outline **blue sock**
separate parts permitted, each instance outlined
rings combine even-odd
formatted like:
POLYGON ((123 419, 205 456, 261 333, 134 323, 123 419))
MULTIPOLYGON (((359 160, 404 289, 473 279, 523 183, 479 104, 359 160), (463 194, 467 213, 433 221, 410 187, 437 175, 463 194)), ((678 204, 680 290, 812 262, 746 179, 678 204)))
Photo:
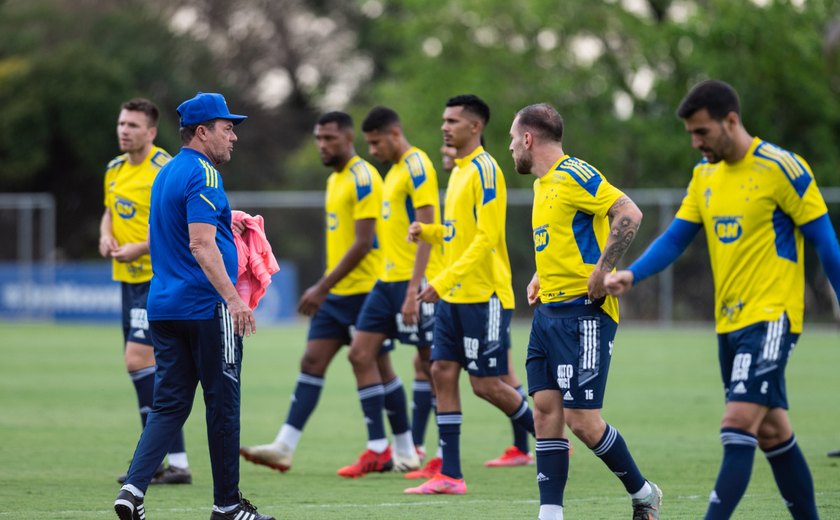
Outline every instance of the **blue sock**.
POLYGON ((569 468, 569 443, 567 439, 559 438, 552 439, 537 439, 535 449, 536 454, 537 480, 540 497, 540 505, 557 505, 562 506, 565 486, 568 478, 569 468))
POLYGON ((521 385, 515 389, 523 398, 522 404, 519 409, 510 416, 513 433, 513 440, 514 444, 522 453, 529 453, 529 444, 528 440, 529 434, 533 435, 535 433, 534 428, 533 414, 528 405, 527 397, 524 393, 523 387, 521 385))
POLYGON ((368 431, 368 441, 386 439, 384 425, 383 412, 384 402, 384 390, 382 384, 376 384, 358 388, 358 393, 365 421, 368 431))
POLYGON ((155 365, 138 370, 129 372, 129 376, 134 384, 138 402, 138 406, 142 425, 145 429, 148 414, 152 411, 154 396, 154 379, 156 367, 155 365))
POLYGON ((777 485, 786 504, 793 518, 797 520, 817 520, 818 516, 815 500, 813 480, 807 463, 796 441, 795 435, 788 440, 765 451, 765 455, 771 466, 777 485))
POLYGON ((413 384, 412 409, 412 435, 415 446, 421 446, 424 444, 426 428, 432 407, 432 398, 431 385, 428 380, 415 380, 413 384))
POLYGON ((314 376, 301 372, 298 377, 297 384, 292 399, 292 403, 285 422, 298 430, 302 431, 309 417, 314 410, 318 402, 324 383, 323 377, 314 376))
POLYGON ((750 480, 757 440, 750 432, 733 428, 722 428, 720 436, 723 447, 723 458, 717 479, 713 490, 709 498, 709 505, 705 516, 705 520, 729 519, 731 515, 744 493, 750 480))
POLYGON ((645 480, 637 466, 623 438, 617 429, 607 423, 605 433, 596 447, 592 450, 622 482, 629 495, 637 492, 645 485, 645 480))
POLYGON ((437 415, 437 421, 439 432, 439 440, 442 451, 443 464, 442 465, 441 473, 453 478, 459 479, 463 478, 461 470, 459 441, 462 418, 461 411, 455 412, 442 412, 437 415))
POLYGON ((395 435, 404 433, 410 431, 407 406, 407 401, 403 385, 401 380, 398 376, 388 382, 383 383, 384 389, 384 408, 388 418, 392 431, 395 435))

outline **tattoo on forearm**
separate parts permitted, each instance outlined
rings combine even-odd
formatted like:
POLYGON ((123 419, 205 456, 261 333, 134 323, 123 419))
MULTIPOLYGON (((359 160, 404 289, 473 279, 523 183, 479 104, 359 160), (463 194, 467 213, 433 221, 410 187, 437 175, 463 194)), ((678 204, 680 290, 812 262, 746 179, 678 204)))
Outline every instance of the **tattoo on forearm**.
MULTIPOLYGON (((603 255, 600 267, 601 271, 610 272, 616 267, 618 261, 625 253, 634 239, 640 223, 626 216, 621 216, 615 221, 611 227, 609 240, 603 255)), ((617 201, 617 204, 623 202, 624 199, 617 201)))

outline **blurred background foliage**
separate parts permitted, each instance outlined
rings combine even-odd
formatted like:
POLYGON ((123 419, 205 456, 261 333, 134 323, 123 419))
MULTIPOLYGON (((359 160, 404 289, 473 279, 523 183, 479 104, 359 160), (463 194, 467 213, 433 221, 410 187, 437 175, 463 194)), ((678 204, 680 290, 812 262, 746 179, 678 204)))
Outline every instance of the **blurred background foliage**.
MULTIPOLYGON (((173 153, 178 151, 176 105, 199 90, 224 92, 233 111, 251 116, 242 127, 232 162, 222 168, 228 190, 321 190, 328 172, 320 163, 309 135, 318 112, 335 109, 350 111, 358 123, 373 105, 391 106, 400 113, 409 139, 439 162, 440 118, 446 99, 459 93, 478 93, 493 111, 486 133, 487 148, 506 171, 509 187, 529 188, 533 179, 516 175, 507 149, 509 124, 516 109, 542 100, 556 105, 566 120, 566 151, 596 164, 620 188, 684 187, 697 156, 673 111, 691 84, 708 77, 732 83, 742 96, 743 118, 749 131, 806 157, 823 187, 840 183, 840 0, 520 0, 453 0, 432 5, 426 0, 121 0, 0 0, 0 192, 53 192, 59 204, 59 256, 72 259, 95 258, 104 166, 117 153, 115 127, 120 102, 141 95, 156 101, 163 111, 158 143, 173 153)), ((308 258, 307 285, 319 270, 310 237, 322 235, 320 216, 284 222, 275 247, 281 256, 308 258)), ((515 266, 532 270, 528 208, 511 212, 509 237, 515 266)), ((368 156, 359 131, 356 150, 368 156)))

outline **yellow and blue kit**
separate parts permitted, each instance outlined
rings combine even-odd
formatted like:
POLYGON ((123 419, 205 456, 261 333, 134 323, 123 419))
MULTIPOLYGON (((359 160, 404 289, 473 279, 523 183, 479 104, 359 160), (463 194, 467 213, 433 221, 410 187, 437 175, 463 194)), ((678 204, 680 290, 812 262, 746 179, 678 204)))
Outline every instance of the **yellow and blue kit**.
MULTIPOLYGON (((609 236, 610 225, 608 213, 613 204, 624 194, 608 182, 598 170, 583 160, 565 155, 552 166, 548 173, 534 182, 534 201, 532 215, 532 228, 535 250, 536 266, 540 284, 540 299, 543 304, 556 304, 587 297, 588 280, 598 261, 609 236)), ((617 323, 619 315, 617 297, 607 296, 601 308, 617 323)))
POLYGON ((804 278, 803 231, 814 225, 813 237, 825 236, 827 240, 816 240, 815 244, 833 285, 837 279, 836 253, 821 249, 837 243, 826 217, 827 208, 808 164, 799 156, 755 137, 744 158, 733 164, 722 162, 712 164, 704 160, 696 165, 685 197, 671 226, 629 269, 634 272, 634 284, 664 268, 678 256, 702 226, 705 230, 715 283, 716 331, 720 334, 731 332, 759 322, 776 322, 784 312, 789 317, 791 333, 801 333, 804 310, 804 278))
MULTIPOLYGON (((406 239, 408 226, 415 220, 415 208, 432 206, 434 211, 434 224, 440 224, 440 208, 438 183, 436 170, 426 153, 415 147, 411 147, 389 170, 384 179, 384 186, 381 227, 377 231, 384 258, 384 270, 380 279, 385 282, 407 281, 411 279, 414 267, 417 245, 406 239)), ((440 271, 442 259, 442 247, 438 245, 432 249, 426 271, 427 277, 431 278, 440 271)))
MULTIPOLYGON (((328 177, 325 202, 326 218, 327 266, 325 272, 329 273, 334 269, 355 241, 355 220, 376 219, 378 230, 381 222, 383 181, 376 168, 358 156, 353 156, 341 171, 334 172, 328 177)), ((368 293, 371 289, 382 271, 382 253, 376 240, 373 249, 360 261, 358 265, 331 289, 329 293, 341 296, 368 293)))
POLYGON ((442 225, 424 225, 420 237, 433 244, 443 244, 443 270, 429 282, 444 301, 455 304, 488 302, 493 294, 497 295, 503 309, 514 309, 510 264, 506 246, 505 229, 507 198, 505 179, 502 170, 492 156, 479 146, 471 154, 456 160, 447 187, 444 208, 444 221, 442 225))
MULTIPOLYGON (((104 206, 110 209, 112 220, 112 231, 119 244, 145 242, 148 237, 151 191, 152 185, 161 167, 171 159, 170 155, 160 147, 153 146, 148 156, 138 165, 129 164, 128 154, 123 154, 111 160, 107 166, 104 181, 104 206)), ((113 280, 130 283, 140 283, 149 281, 152 277, 152 273, 150 256, 146 254, 131 262, 112 261, 113 280)))

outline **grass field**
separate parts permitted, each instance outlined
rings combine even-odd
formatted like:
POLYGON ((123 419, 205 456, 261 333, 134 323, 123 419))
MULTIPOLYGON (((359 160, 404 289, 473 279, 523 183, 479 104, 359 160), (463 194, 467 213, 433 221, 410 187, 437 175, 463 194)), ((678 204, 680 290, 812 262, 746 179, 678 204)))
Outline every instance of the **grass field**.
MULTIPOLYGON (((111 503, 118 489, 114 478, 126 469, 140 431, 133 388, 122 367, 119 326, 66 326, 0 323, 0 518, 115 519, 111 503)), ((464 424, 461 436, 463 468, 470 491, 464 497, 405 496, 401 490, 413 483, 396 474, 371 475, 357 480, 344 480, 334 475, 337 467, 352 462, 364 447, 365 433, 350 366, 342 356, 332 365, 319 407, 309 422, 290 473, 282 474, 242 461, 241 489, 262 511, 284 519, 535 519, 539 501, 534 468, 487 469, 481 463, 500 454, 511 442, 509 422, 496 409, 472 396, 464 385, 464 424)), ((712 327, 660 330, 626 327, 618 331, 604 417, 622 431, 644 474, 663 488, 663 519, 701 519, 719 462, 718 420, 723 409, 712 327)), ((824 454, 840 447, 840 393, 838 332, 810 329, 801 340, 787 373, 792 416, 799 440, 813 471, 821 517, 840 519, 840 463, 824 454)), ((243 374, 242 443, 253 444, 271 441, 285 416, 305 338, 304 324, 262 329, 246 341, 243 374)), ((191 486, 151 487, 146 502, 150 520, 208 518, 213 498, 201 397, 197 397, 195 412, 186 425, 187 446, 195 482, 191 486)), ((595 456, 575 441, 565 505, 567 520, 630 518, 629 501, 620 484, 595 456)), ((734 519, 789 519, 762 456, 758 454, 751 483, 734 519)), ((516 370, 523 377, 528 323, 514 323, 516 370)), ((399 346, 394 356, 398 371, 410 389, 412 349, 399 346)), ((430 424, 429 441, 438 439, 430 424)))

